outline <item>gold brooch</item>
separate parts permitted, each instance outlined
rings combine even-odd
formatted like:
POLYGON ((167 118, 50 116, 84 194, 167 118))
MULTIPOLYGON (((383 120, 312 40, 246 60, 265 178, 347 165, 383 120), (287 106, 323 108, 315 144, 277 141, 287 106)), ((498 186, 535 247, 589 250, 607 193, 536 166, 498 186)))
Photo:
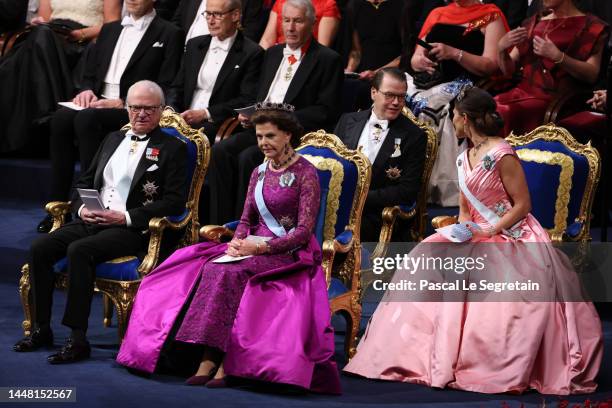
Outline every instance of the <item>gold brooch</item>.
POLYGON ((391 167, 387 169, 386 172, 387 177, 391 180, 396 180, 400 178, 401 174, 401 170, 397 167, 391 167))

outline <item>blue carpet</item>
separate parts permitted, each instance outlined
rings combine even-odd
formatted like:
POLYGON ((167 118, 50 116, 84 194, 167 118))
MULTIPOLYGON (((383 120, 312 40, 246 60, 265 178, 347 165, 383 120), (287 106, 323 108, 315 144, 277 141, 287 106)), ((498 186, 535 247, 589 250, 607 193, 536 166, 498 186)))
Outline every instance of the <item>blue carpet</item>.
MULTIPOLYGON (((134 376, 113 361, 118 349, 116 327, 103 328, 101 298, 95 295, 91 315, 89 337, 92 344, 92 359, 68 366, 51 366, 45 360, 51 349, 29 353, 16 353, 11 350, 13 343, 22 337, 21 326, 23 315, 18 294, 17 283, 20 275, 19 268, 23 264, 29 243, 35 235, 34 228, 44 213, 38 203, 4 199, 0 199, 0 227, 3 233, 0 237, 0 307, 3 312, 0 316, 0 359, 3 363, 0 373, 0 386, 75 387, 78 406, 97 407, 121 406, 175 407, 207 405, 217 407, 262 407, 266 406, 293 407, 402 407, 501 407, 504 402, 510 407, 541 407, 545 401, 547 407, 556 407, 559 396, 543 396, 534 392, 522 396, 500 395, 488 395, 450 390, 434 390, 420 385, 375 381, 342 376, 343 396, 301 395, 283 395, 261 392, 251 389, 228 389, 210 390, 203 387, 188 387, 183 385, 184 378, 156 375, 149 379, 134 376)), ((601 386, 595 394, 567 398, 571 402, 602 401, 612 397, 612 319, 608 318, 604 321, 605 341, 604 360, 598 381, 601 386)), ((69 333, 60 323, 65 301, 65 294, 59 291, 55 296, 53 311, 53 324, 56 346, 60 346, 69 333)), ((343 338, 337 335, 336 356, 342 367, 344 360, 342 354, 343 338)), ((376 305, 367 302, 364 306, 364 320, 370 316, 376 305)), ((46 406, 67 406, 49 402, 46 406)), ((32 404, 19 404, 18 406, 41 406, 32 404)))

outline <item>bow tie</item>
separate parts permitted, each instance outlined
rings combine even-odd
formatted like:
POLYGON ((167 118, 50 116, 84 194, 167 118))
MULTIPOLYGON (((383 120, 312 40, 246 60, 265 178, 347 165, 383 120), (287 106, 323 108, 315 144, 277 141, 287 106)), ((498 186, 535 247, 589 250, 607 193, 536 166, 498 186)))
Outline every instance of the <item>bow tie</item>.
POLYGON ((130 130, 131 131, 126 132, 126 136, 129 136, 132 141, 143 142, 149 140, 151 136, 149 135, 151 134, 140 135, 135 133, 130 130))
POLYGON ((212 37, 210 48, 212 50, 217 49, 222 50, 227 52, 229 50, 230 46, 230 38, 227 39, 222 41, 218 40, 217 37, 212 37))
POLYGON ((297 62, 297 60, 300 60, 302 52, 301 49, 291 50, 290 48, 286 47, 283 50, 283 56, 286 57, 293 56, 297 62))
POLYGON ((129 14, 122 19, 121 25, 124 27, 128 27, 131 26, 135 28, 140 30, 143 28, 144 24, 144 16, 137 20, 134 20, 129 14))
POLYGON ((369 121, 369 125, 374 128, 380 129, 381 131, 385 131, 388 127, 388 121, 386 120, 380 120, 371 118, 369 121))

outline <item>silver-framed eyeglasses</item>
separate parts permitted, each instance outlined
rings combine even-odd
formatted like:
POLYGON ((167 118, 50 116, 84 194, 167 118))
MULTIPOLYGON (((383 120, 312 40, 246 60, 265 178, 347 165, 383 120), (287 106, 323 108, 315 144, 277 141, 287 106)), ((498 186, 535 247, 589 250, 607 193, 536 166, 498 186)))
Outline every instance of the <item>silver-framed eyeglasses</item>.
POLYGON ((207 19, 211 18, 217 20, 218 20, 224 17, 225 15, 230 13, 237 9, 234 8, 223 12, 211 11, 205 11, 201 14, 207 19))
POLYGON ((142 112, 148 115, 154 113, 157 109, 161 108, 161 105, 147 106, 149 105, 128 105, 127 107, 131 113, 136 114, 142 112))

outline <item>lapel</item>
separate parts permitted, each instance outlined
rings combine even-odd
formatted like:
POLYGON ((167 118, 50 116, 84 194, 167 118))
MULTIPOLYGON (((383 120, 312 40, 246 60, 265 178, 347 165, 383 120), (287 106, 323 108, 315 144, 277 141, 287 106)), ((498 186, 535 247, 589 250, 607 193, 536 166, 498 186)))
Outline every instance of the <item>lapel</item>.
POLYGON ((114 133, 112 138, 105 144, 103 149, 101 152, 99 160, 96 168, 96 172, 94 178, 94 188, 99 189, 102 185, 103 177, 103 173, 106 166, 111 157, 125 136, 126 131, 120 131, 114 133))
POLYGON ((238 31, 236 38, 232 46, 229 50, 227 55, 216 80, 211 94, 211 101, 215 94, 225 81, 229 74, 233 71, 235 66, 240 62, 241 58, 241 54, 243 43, 243 37, 242 32, 238 31))
POLYGON ((395 138, 399 138, 403 139, 402 134, 403 125, 402 120, 403 116, 400 114, 397 119, 389 124, 389 130, 381 148, 374 162, 373 167, 377 169, 382 169, 385 165, 393 153, 395 149, 395 138))
POLYGON ((204 60, 205 56, 208 51, 210 44, 212 38, 208 35, 192 40, 200 42, 197 47, 193 57, 188 59, 183 56, 184 60, 188 65, 185 68, 184 77, 185 85, 184 83, 185 95, 185 104, 189 106, 196 88, 200 70, 204 60))
POLYGON ((151 131, 151 137, 141 158, 138 164, 133 177, 128 196, 130 195, 142 176, 145 174, 147 168, 154 164, 156 164, 161 167, 160 163, 162 159, 160 156, 159 161, 150 160, 146 158, 148 149, 158 148, 160 152, 159 154, 161 157, 164 153, 163 146, 164 145, 163 140, 165 136, 159 127, 151 131))
POLYGON ((269 91, 277 71, 278 71, 280 65, 283 57, 283 52, 284 44, 282 45, 278 45, 268 49, 265 53, 269 53, 267 64, 267 66, 264 66, 262 70, 262 79, 257 100, 262 102, 266 97, 269 91))
POLYGON ((101 48, 100 51, 101 55, 99 60, 101 63, 98 68, 98 72, 100 73, 100 77, 103 81, 108 71, 112 58, 114 51, 123 27, 120 22, 111 23, 109 30, 110 33, 103 43, 101 42, 96 45, 96 49, 101 48))
MULTIPOLYGON (((161 17, 155 16, 138 44, 125 68, 124 73, 128 71, 140 58, 146 51, 150 50, 152 46, 159 38, 159 34, 162 30, 162 26, 159 20, 161 17)), ((164 47, 168 47, 170 44, 164 44, 164 47)))
POLYGON ((371 113, 371 110, 366 110, 350 116, 347 122, 345 132, 346 130, 346 134, 341 138, 345 141, 346 146, 354 150, 357 148, 363 129, 366 125, 371 113))
POLYGON ((293 79, 290 84, 284 99, 284 102, 288 103, 292 103, 293 99, 298 95, 316 64, 320 46, 313 37, 310 45, 297 70, 293 79))

